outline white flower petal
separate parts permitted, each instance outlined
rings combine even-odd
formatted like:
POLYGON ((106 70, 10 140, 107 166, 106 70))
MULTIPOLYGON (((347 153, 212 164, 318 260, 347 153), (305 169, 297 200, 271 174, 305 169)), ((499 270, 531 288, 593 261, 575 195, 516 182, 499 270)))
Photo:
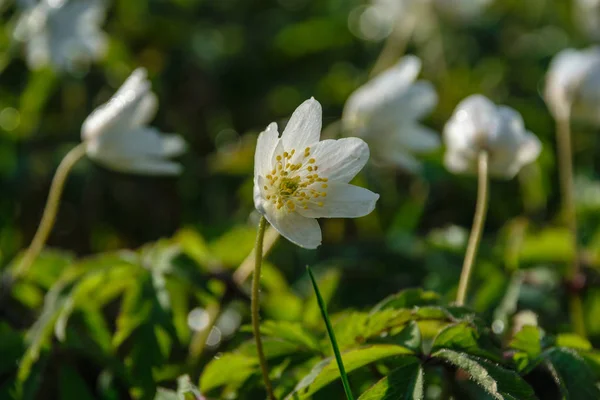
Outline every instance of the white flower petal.
POLYGON ((139 68, 129 77, 113 97, 106 103, 100 106, 86 118, 82 126, 82 140, 89 140, 108 130, 126 130, 148 121, 153 117, 156 110, 156 104, 157 100, 151 92, 150 82, 146 80, 142 80, 145 76, 145 70, 139 68))
POLYGON ((404 97, 402 101, 403 108, 401 112, 415 119, 420 119, 432 112, 438 102, 438 96, 433 84, 427 81, 417 81, 407 89, 404 97))
POLYGON ((368 146, 362 139, 356 138, 345 138, 336 140, 325 140, 318 143, 311 147, 311 156, 315 159, 319 169, 319 176, 327 178, 331 181, 337 181, 346 183, 353 179, 364 166, 368 160, 369 156, 369 150, 368 146))
POLYGON ((317 221, 312 218, 306 218, 295 212, 288 212, 283 208, 279 210, 271 203, 267 202, 265 206, 265 217, 270 224, 283 236, 291 242, 301 247, 309 249, 316 249, 321 243, 322 239, 321 230, 317 221))
POLYGON ((355 91, 349 98, 345 106, 343 120, 348 124, 357 119, 362 119, 365 114, 371 114, 375 112, 380 108, 395 102, 403 97, 406 91, 414 81, 420 72, 421 66, 421 62, 419 58, 414 56, 404 56, 396 65, 385 71, 355 91))
POLYGON ((279 135, 276 122, 268 125, 265 131, 261 132, 258 137, 257 142, 254 161, 255 161, 255 169, 254 171, 255 177, 259 175, 266 176, 272 167, 271 158, 278 141, 279 135))
POLYGON ((517 155, 517 159, 521 165, 526 165, 533 162, 538 158, 540 154, 542 149, 542 145, 538 137, 531 132, 527 132, 525 139, 522 144, 517 155))
POLYGON ((476 173, 477 169, 477 166, 475 162, 477 156, 470 153, 466 153, 462 151, 450 151, 450 150, 445 153, 444 158, 444 164, 447 169, 452 172, 460 174, 465 173, 476 173))
POLYGON ((119 172, 140 174, 141 175, 179 175, 182 171, 182 166, 178 163, 156 158, 122 158, 115 156, 104 156, 101 158, 90 157, 100 164, 106 167, 119 172))
POLYGON ((308 204, 309 209, 297 208, 299 214, 311 218, 355 218, 364 216, 372 212, 379 197, 379 195, 364 188, 344 183, 334 182, 328 185, 326 198, 323 199, 322 206, 312 202, 308 204))
POLYGON ((392 135, 394 136, 390 141, 390 146, 394 145, 415 153, 423 153, 437 150, 441 145, 441 141, 439 135, 433 130, 424 126, 414 123, 409 123, 399 127, 399 130, 392 135))
POLYGON ((320 103, 313 98, 311 98, 302 103, 294 112, 291 117, 282 134, 283 147, 287 150, 296 149, 296 151, 301 151, 310 146, 318 142, 320 138, 322 122, 322 109, 320 103))
POLYGON ((385 146, 378 151, 378 158, 374 162, 376 163, 380 161, 385 165, 393 165, 412 173, 416 173, 420 171, 422 166, 420 161, 408 152, 401 148, 390 146, 385 146))

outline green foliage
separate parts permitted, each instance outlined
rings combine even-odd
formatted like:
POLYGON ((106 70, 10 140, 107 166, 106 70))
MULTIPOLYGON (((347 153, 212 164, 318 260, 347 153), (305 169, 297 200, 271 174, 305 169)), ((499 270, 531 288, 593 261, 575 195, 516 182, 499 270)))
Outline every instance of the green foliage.
POLYGON ((261 333, 277 398, 339 399, 344 394, 318 303, 303 268, 312 265, 355 394, 363 400, 388 399, 599 399, 600 367, 600 277, 600 173, 597 128, 578 123, 572 125, 579 249, 575 252, 560 209, 554 123, 541 97, 549 61, 562 48, 585 48, 598 38, 587 37, 570 2, 496 0, 474 19, 436 9, 444 1, 432 1, 405 38, 400 31, 412 25, 401 21, 385 42, 376 39, 386 33, 371 0, 285 0, 254 2, 241 0, 109 0, 104 27, 109 40, 106 56, 100 62, 63 71, 27 69, 24 47, 12 34, 25 0, 0 2, 0 189, 0 399, 119 399, 194 400, 223 398, 245 400, 265 398, 254 343, 250 338, 248 282, 235 273, 254 245, 252 178, 256 136, 270 121, 277 121, 281 133, 293 109, 312 95, 323 104, 323 138, 351 135, 339 122, 349 95, 372 76, 375 64, 390 66, 404 53, 420 56, 424 65, 418 79, 430 81, 437 90, 438 107, 421 122, 440 134, 455 105, 466 96, 478 92, 520 111, 526 126, 544 143, 541 157, 511 181, 492 180, 489 212, 466 309, 452 306, 472 217, 476 188, 474 178, 453 176, 444 168, 442 150, 418 157, 423 167, 415 173, 383 168, 371 162, 354 182, 381 194, 375 212, 361 219, 322 219, 323 245, 316 251, 305 251, 280 238, 265 260, 261 282, 261 333), (147 69, 160 105, 152 127, 182 135, 189 144, 179 178, 151 178, 111 172, 93 161, 79 162, 67 182, 56 224, 44 251, 19 281, 8 280, 38 224, 54 169, 68 150, 81 140, 82 121, 139 65, 147 69), (587 337, 573 334, 568 298, 574 292, 581 294, 587 337), (582 262, 582 277, 570 282, 564 272, 577 253, 582 262), (528 312, 528 326, 520 318, 528 312))

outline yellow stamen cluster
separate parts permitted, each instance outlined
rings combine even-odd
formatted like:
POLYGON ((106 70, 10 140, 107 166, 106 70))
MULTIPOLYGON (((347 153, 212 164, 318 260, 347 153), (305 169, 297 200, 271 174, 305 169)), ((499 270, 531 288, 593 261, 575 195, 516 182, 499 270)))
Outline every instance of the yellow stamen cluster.
POLYGON ((297 206, 307 210, 310 203, 315 204, 321 208, 325 204, 321 200, 327 196, 328 179, 319 176, 315 158, 311 157, 311 148, 306 147, 302 156, 296 163, 292 163, 292 159, 296 153, 295 149, 276 156, 273 170, 266 176, 267 182, 262 189, 267 193, 266 199, 274 204, 279 209, 285 207, 289 211, 295 211, 297 206))

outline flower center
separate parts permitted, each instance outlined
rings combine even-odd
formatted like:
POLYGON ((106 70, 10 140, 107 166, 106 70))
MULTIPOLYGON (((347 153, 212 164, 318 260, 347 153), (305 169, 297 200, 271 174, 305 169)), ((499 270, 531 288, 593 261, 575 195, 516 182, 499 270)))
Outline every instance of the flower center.
POLYGON ((266 176, 267 184, 263 186, 266 193, 266 199, 276 205, 277 209, 285 208, 289 211, 294 211, 297 206, 307 210, 311 204, 322 208, 324 204, 322 200, 327 196, 328 179, 320 177, 318 171, 318 166, 314 157, 311 157, 311 150, 308 146, 301 157, 294 158, 296 150, 286 151, 281 155, 276 155, 276 162, 272 171, 266 176), (297 162, 292 164, 292 157, 297 162))

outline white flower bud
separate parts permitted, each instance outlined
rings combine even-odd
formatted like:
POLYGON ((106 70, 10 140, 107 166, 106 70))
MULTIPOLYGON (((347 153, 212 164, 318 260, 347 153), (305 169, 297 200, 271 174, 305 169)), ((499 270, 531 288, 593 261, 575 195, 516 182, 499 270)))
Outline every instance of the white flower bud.
POLYGON ((461 102, 456 108, 453 115, 447 123, 444 130, 444 139, 446 147, 445 164, 450 171, 457 173, 477 173, 477 163, 478 155, 482 150, 488 153, 488 167, 490 175, 509 179, 515 176, 523 166, 532 162, 536 159, 541 151, 541 143, 535 135, 525 129, 523 120, 520 114, 513 109, 505 106, 497 106, 484 96, 478 95, 472 95, 461 102))
POLYGON ((546 77, 545 99, 550 110, 556 119, 566 119, 571 118, 596 125, 600 125, 600 47, 592 47, 585 50, 566 49, 557 54, 552 61, 546 77))

